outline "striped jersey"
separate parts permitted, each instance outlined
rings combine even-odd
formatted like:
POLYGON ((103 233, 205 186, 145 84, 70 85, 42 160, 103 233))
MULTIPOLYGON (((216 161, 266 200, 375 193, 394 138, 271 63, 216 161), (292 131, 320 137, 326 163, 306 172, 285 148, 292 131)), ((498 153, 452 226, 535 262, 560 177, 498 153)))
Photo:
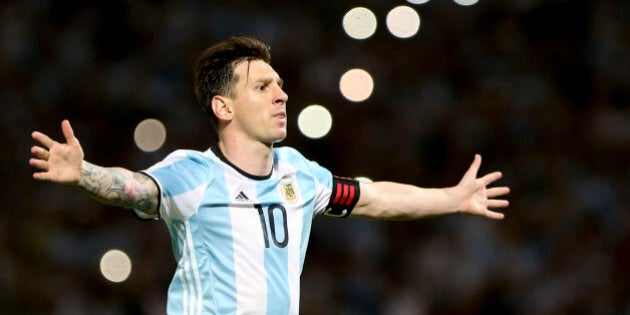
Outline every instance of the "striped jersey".
MULTIPOLYGON (((300 280, 313 217, 326 211, 334 191, 334 180, 331 172, 312 161, 308 160, 293 148, 285 147, 275 148, 273 168, 270 176, 258 177, 245 173, 226 160, 216 145, 206 151, 178 150, 144 172, 156 182, 160 190, 159 216, 166 224, 170 233, 177 267, 168 291, 167 314, 265 314, 274 315, 299 313, 300 280)), ((330 215, 345 217, 352 207, 346 207, 330 215)), ((348 190, 343 196, 348 201, 348 190)))

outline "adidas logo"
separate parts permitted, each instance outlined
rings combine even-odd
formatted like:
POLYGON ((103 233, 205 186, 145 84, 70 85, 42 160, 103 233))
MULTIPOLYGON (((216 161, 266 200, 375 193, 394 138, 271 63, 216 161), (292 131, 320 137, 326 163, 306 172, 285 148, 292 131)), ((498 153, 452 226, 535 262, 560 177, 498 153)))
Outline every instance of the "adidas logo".
POLYGON ((245 201, 249 201, 249 199, 246 194, 242 191, 240 191, 238 195, 235 198, 236 201, 244 202, 245 201))

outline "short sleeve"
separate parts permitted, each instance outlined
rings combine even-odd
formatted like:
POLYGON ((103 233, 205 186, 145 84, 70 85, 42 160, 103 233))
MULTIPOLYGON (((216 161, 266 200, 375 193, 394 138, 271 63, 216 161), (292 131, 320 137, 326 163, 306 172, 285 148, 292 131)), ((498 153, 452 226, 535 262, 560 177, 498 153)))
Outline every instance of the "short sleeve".
POLYGON ((208 165, 208 159, 200 152, 185 150, 179 150, 172 153, 163 160, 143 172, 152 178, 158 186, 160 192, 159 205, 159 215, 166 220, 170 218, 184 220, 196 213, 208 184, 213 178, 212 170, 208 165))

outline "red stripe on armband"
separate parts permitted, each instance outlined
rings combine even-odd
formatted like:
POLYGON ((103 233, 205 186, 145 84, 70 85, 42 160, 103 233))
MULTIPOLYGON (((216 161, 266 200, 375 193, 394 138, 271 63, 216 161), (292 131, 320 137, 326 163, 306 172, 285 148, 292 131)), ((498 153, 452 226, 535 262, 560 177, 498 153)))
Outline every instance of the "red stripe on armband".
POLYGON ((354 198, 355 192, 355 188, 354 186, 350 186, 346 185, 349 191, 349 197, 346 201, 345 204, 347 206, 349 206, 354 198))
POLYGON ((337 203, 344 205, 342 204, 345 204, 348 196, 348 185, 344 183, 342 186, 343 186, 343 196, 341 200, 337 203))
POLYGON ((339 200, 341 196, 342 192, 342 185, 341 183, 337 183, 336 186, 336 194, 332 202, 334 204, 340 203, 339 202, 339 200))

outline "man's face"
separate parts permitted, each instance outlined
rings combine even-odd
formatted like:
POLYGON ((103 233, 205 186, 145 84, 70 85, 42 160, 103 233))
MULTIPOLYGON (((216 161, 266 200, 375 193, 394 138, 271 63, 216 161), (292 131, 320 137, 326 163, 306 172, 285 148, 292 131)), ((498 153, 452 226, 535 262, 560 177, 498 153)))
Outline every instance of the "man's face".
POLYGON ((232 101, 234 116, 232 121, 235 125, 235 130, 248 139, 268 144, 278 142, 286 138, 287 133, 286 129, 287 125, 286 104, 288 96, 282 89, 282 80, 270 65, 260 59, 249 62, 245 61, 236 66, 234 72, 239 78, 234 87, 236 97, 232 101))

